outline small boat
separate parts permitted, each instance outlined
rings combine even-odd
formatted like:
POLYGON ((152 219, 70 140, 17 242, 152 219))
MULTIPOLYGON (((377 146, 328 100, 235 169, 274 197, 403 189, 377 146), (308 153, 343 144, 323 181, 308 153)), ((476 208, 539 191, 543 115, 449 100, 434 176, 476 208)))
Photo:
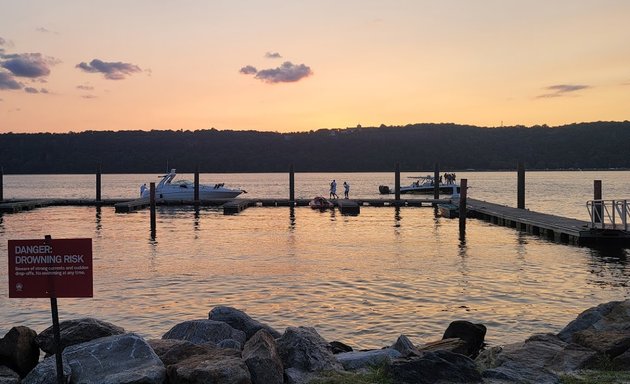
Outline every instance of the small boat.
POLYGON ((318 196, 314 198, 309 202, 309 206, 313 209, 318 209, 322 210, 330 208, 334 208, 334 204, 330 201, 323 197, 319 196, 318 196))
POLYGON ((455 204, 451 203, 445 203, 443 204, 438 204, 437 207, 439 212, 442 217, 449 218, 454 218, 459 216, 459 206, 455 204))
MULTIPOLYGON (((409 185, 400 187, 400 194, 434 194, 435 179, 430 175, 426 176, 414 177, 415 181, 409 185)), ((446 195, 454 195, 460 193, 460 185, 453 183, 439 183, 439 193, 446 195)), ((379 185, 379 192, 382 194, 391 194, 395 193, 395 190, 385 185, 379 185)))
MULTIPOLYGON (((186 180, 180 180, 174 181, 176 174, 176 169, 172 169, 168 174, 161 176, 161 180, 156 186, 155 191, 157 199, 175 201, 194 200, 194 183, 186 180)), ((199 200, 224 199, 233 198, 247 191, 239 189, 232 189, 224 187, 224 182, 212 185, 199 185, 199 200)), ((145 183, 141 188, 141 197, 149 197, 150 192, 145 183)))

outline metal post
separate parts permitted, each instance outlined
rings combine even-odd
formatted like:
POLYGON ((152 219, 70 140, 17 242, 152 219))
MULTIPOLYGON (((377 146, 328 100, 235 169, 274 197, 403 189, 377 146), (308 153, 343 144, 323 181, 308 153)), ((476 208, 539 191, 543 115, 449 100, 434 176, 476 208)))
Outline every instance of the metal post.
POLYGON ((395 171, 395 199, 397 203, 400 199, 400 164, 396 162, 395 171))
MULTIPOLYGON (((51 313, 53 325, 53 335, 55 355, 56 360, 57 384, 64 384, 63 364, 62 357, 62 353, 59 322, 58 313, 58 307, 57 302, 56 293, 53 286, 50 299, 51 305, 51 313)), ((51 235, 45 235, 45 242, 48 243, 51 241, 51 235)))
POLYGON ((3 167, 0 167, 0 202, 3 201, 3 167))
POLYGON ((434 199, 439 199, 439 164, 437 163, 435 163, 434 172, 434 199))
POLYGON ((96 201, 99 202, 101 201, 101 166, 102 165, 98 164, 96 172, 96 201))
POLYGON ((294 169, 294 168, 293 164, 290 164, 289 171, 289 201, 292 207, 293 203, 294 205, 295 197, 294 190, 295 190, 294 169))
POLYGON ((525 209, 525 167, 523 162, 518 162, 517 169, 517 208, 521 209, 525 209))
POLYGON ((195 205, 199 205, 199 166, 197 165, 195 169, 194 178, 194 199, 195 205))
MULTIPOLYGON (((601 202, 594 201, 593 208, 593 223, 603 223, 603 207, 601 202)), ((594 180, 594 191, 593 200, 602 200, 602 180, 594 180)))
POLYGON ((150 222, 151 232, 154 233, 156 229, 156 197, 155 182, 151 182, 150 185, 150 222))
POLYGON ((460 184, 460 189, 459 212, 459 224, 460 236, 465 230, 466 226, 467 206, 467 179, 461 179, 460 184))

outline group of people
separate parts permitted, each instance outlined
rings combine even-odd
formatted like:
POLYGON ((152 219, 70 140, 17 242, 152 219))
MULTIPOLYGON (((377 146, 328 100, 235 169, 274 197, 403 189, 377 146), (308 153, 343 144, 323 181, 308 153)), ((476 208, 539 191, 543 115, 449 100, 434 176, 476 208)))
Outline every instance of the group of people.
MULTIPOLYGON (((456 174, 454 173, 445 173, 444 175, 444 179, 446 182, 446 184, 455 184, 456 182, 456 174)), ((442 183, 442 176, 440 176, 440 183, 442 183)))
MULTIPOLYGON (((329 198, 333 198, 338 199, 338 195, 336 193, 337 185, 336 180, 332 180, 330 184, 330 191, 329 198)), ((349 193, 350 187, 349 183, 348 183, 344 181, 343 185, 344 189, 344 198, 348 199, 349 197, 349 193)))

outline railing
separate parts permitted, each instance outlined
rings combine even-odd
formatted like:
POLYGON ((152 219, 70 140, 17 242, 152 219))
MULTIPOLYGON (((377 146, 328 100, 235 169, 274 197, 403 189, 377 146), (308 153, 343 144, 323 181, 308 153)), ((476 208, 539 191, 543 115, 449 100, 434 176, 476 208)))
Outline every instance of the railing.
POLYGON ((630 200, 591 200, 586 203, 589 214, 591 223, 591 228, 606 229, 614 229, 628 231, 630 227, 630 200))

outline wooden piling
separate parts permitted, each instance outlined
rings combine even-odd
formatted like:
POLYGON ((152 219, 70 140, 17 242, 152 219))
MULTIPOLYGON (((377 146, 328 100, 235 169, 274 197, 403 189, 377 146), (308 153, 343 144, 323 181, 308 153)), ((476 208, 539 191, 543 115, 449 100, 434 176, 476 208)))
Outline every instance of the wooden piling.
MULTIPOLYGON (((593 206, 594 223, 599 223, 603 222, 603 207, 601 203, 595 203, 593 206)), ((602 200, 602 180, 594 180, 594 191, 593 200, 602 200)))
POLYGON ((196 206, 200 205, 199 204, 199 166, 197 165, 195 169, 194 178, 194 201, 196 206))
POLYGON ((97 167, 96 174, 96 201, 99 202, 101 201, 101 166, 100 163, 97 167))
POLYGON ((3 198, 3 167, 0 167, 0 201, 1 203, 4 199, 3 198))
POLYGON ((154 233, 156 229, 156 195, 155 182, 151 182, 150 185, 150 222, 151 232, 154 233))
POLYGON ((289 171, 289 202, 292 207, 295 200, 295 189, 294 172, 294 168, 293 164, 290 164, 289 171))
POLYGON ((395 171, 395 200, 398 202, 400 199, 400 164, 396 162, 395 171))
POLYGON ((525 167, 523 162, 518 162, 517 167, 517 208, 521 209, 525 209, 525 167))
POLYGON ((434 170, 434 199, 439 199, 439 164, 437 163, 435 163, 434 170))
POLYGON ((460 184, 460 189, 459 212, 459 226, 460 236, 465 230, 466 225, 467 207, 467 179, 461 179, 460 184))

